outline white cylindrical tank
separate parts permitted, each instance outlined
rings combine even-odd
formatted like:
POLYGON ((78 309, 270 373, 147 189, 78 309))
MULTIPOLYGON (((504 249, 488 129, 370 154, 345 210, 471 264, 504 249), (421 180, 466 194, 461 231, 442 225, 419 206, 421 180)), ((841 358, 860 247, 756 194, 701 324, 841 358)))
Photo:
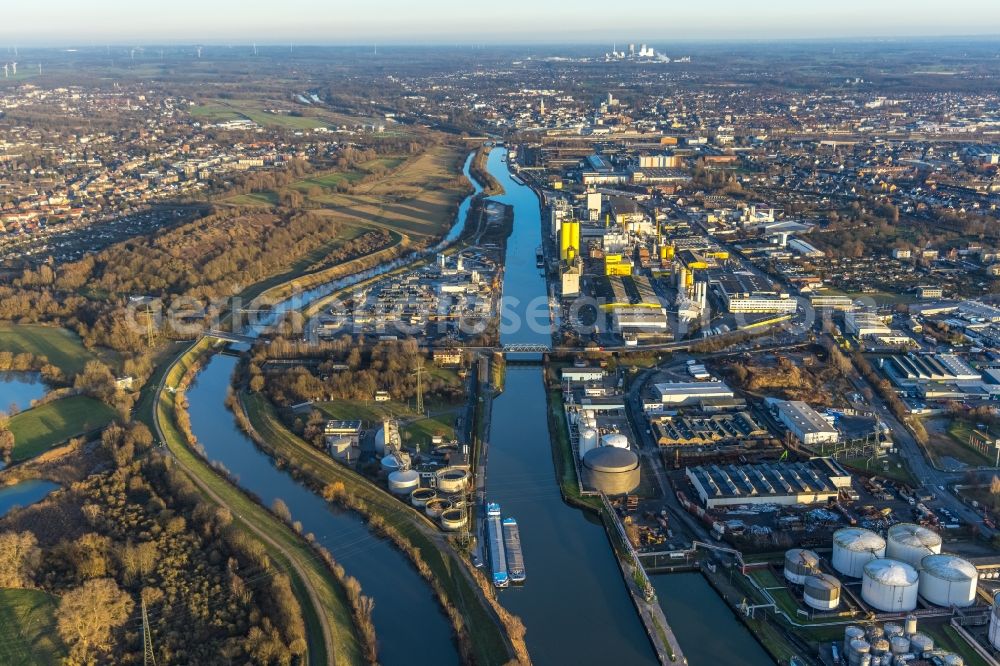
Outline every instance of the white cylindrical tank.
POLYGON ((469 473, 464 469, 457 467, 452 467, 439 470, 435 473, 437 487, 440 492, 452 494, 464 492, 467 489, 469 481, 469 473))
POLYGON ((818 571, 819 563, 819 557, 812 551, 796 548, 787 551, 784 560, 784 577, 790 582, 797 585, 801 585, 805 582, 806 578, 813 575, 818 571))
POLYGON ((862 599, 875 609, 887 612, 900 612, 914 610, 917 602, 918 584, 918 573, 910 564, 889 559, 880 558, 871 561, 863 566, 862 599))
POLYGON ((833 543, 832 564, 834 569, 843 574, 858 578, 862 577, 865 564, 874 559, 884 557, 886 545, 884 540, 878 534, 862 528, 848 527, 836 531, 833 536, 833 543))
POLYGON ((389 474, 388 481, 389 489, 393 494, 407 496, 420 486, 420 476, 415 470, 398 470, 389 474))
POLYGON ((993 605, 991 609, 988 636, 990 644, 996 649, 1000 649, 1000 592, 994 595, 993 605))
POLYGON ((856 639, 851 642, 848 648, 847 655, 848 664, 852 666, 856 666, 861 663, 863 659, 870 659, 870 645, 867 641, 860 639, 856 639))
POLYGON ((904 635, 911 636, 917 632, 918 621, 916 615, 909 615, 905 617, 904 631, 904 635))
POLYGON ((918 656, 922 656, 924 652, 931 651, 934 647, 934 640, 925 634, 917 633, 910 636, 910 648, 913 653, 918 656))
POLYGON ((864 630, 860 627, 853 625, 849 625, 845 629, 843 648, 843 654, 846 656, 849 652, 852 641, 859 640, 864 640, 865 634, 864 630))
POLYGON ((941 662, 943 666, 964 666, 964 661, 962 657, 956 654, 952 653, 947 653, 941 657, 941 662))
POLYGON ((893 636, 890 640, 890 652, 894 655, 906 654, 910 652, 910 640, 903 636, 893 636))
POLYGON ((618 433, 610 433, 603 436, 601 442, 602 446, 621 448, 628 449, 629 445, 628 439, 625 435, 618 433))
POLYGON ((437 498, 437 491, 431 488, 418 488, 411 493, 410 497, 411 503, 414 507, 423 508, 431 500, 437 498))
POLYGON ((830 575, 822 573, 804 578, 803 599, 808 606, 818 610, 831 611, 838 607, 841 595, 841 584, 836 578, 830 575))
POLYGON ((591 450, 599 446, 598 433, 594 428, 586 428, 580 433, 579 455, 581 459, 591 450))
POLYGON ((978 572, 974 565, 962 558, 948 554, 936 554, 925 556, 921 562, 921 570, 919 576, 919 593, 927 601, 937 606, 948 607, 952 606, 965 607, 972 605, 975 600, 978 581, 978 572))
POLYGON ((936 532, 922 526, 910 523, 899 523, 889 528, 886 540, 886 557, 907 563, 916 568, 920 567, 921 560, 928 555, 941 553, 942 539, 936 532))
POLYGON ((384 471, 390 473, 399 470, 401 466, 399 459, 395 455, 389 454, 391 455, 384 456, 381 460, 381 465, 384 471))

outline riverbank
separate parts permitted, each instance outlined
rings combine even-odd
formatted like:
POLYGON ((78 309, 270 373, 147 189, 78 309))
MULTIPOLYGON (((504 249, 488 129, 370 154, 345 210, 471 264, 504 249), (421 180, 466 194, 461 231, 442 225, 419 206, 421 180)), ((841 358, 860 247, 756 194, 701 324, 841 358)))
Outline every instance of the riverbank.
POLYGON ((446 536, 420 512, 392 497, 360 475, 338 463, 299 438, 282 424, 269 403, 260 395, 240 393, 237 403, 247 434, 264 450, 328 501, 336 501, 366 517, 371 527, 389 537, 413 562, 435 591, 443 608, 453 623, 463 654, 478 664, 505 664, 514 658, 526 663, 527 654, 520 636, 523 632, 520 622, 497 606, 492 592, 479 573, 468 570, 446 536))
POLYGON ((177 418, 184 406, 184 389, 206 355, 211 353, 214 345, 203 339, 193 345, 173 362, 165 373, 158 388, 153 409, 153 422, 159 439, 197 487, 207 503, 227 508, 232 512, 234 523, 261 545, 278 568, 286 572, 302 608, 308 636, 309 664, 366 664, 365 651, 355 627, 346 592, 322 559, 301 537, 239 489, 198 455, 190 445, 177 418))

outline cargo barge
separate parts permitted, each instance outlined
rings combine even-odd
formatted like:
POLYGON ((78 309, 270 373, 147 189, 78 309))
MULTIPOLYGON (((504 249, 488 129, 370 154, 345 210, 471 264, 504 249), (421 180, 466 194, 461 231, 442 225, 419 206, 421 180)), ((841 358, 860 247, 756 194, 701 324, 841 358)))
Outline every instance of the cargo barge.
POLYGON ((488 503, 487 508, 487 518, 486 525, 493 584, 498 588, 508 587, 510 581, 508 573, 506 555, 503 540, 503 532, 501 522, 500 505, 495 503, 488 503))
POLYGON ((510 582, 517 583, 523 583, 526 578, 518 524, 514 518, 509 517, 502 520, 504 548, 505 546, 507 565, 510 582))

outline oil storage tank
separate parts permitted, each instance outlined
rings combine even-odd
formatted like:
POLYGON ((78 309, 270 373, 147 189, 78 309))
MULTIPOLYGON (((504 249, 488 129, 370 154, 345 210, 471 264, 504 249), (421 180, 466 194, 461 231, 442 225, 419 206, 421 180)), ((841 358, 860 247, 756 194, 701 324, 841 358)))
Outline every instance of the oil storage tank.
POLYGON ((939 534, 925 527, 910 523, 900 523, 890 527, 887 532, 885 557, 905 562, 916 568, 920 567, 921 560, 928 555, 941 553, 942 540, 939 534))
POLYGON ((904 562, 883 558, 872 560, 863 566, 862 598, 867 604, 876 609, 887 612, 899 612, 912 610, 916 608, 918 589, 918 573, 912 566, 904 562))
POLYGON ((885 557, 886 543, 878 534, 862 528, 848 527, 836 531, 833 536, 832 564, 834 569, 842 574, 858 578, 862 577, 865 564, 874 559, 885 557))
POLYGON ((803 592, 803 600, 810 607, 818 610, 829 611, 835 610, 840 603, 841 591, 840 581, 831 575, 819 573, 805 578, 803 592))
POLYGON ((937 554, 924 557, 921 562, 921 570, 919 576, 919 593, 928 602, 941 607, 966 607, 974 604, 978 580, 978 572, 974 565, 962 558, 948 554, 937 554))
POLYGON ((595 490, 603 492, 608 495, 619 495, 631 492, 639 485, 640 477, 640 470, 638 456, 629 449, 612 446, 602 446, 587 453, 583 462, 583 471, 584 483, 595 490))
POLYGON ((819 557, 813 551, 797 548, 787 550, 784 560, 784 577, 790 582, 797 585, 801 585, 805 583, 806 578, 813 575, 818 571, 819 563, 819 557))
POLYGON ((996 649, 1000 649, 1000 592, 994 595, 990 616, 988 632, 988 638, 991 645, 996 649))
POLYGON ((579 455, 581 459, 591 450, 596 449, 599 445, 598 434, 596 430, 592 428, 586 428, 580 433, 579 450, 579 455))

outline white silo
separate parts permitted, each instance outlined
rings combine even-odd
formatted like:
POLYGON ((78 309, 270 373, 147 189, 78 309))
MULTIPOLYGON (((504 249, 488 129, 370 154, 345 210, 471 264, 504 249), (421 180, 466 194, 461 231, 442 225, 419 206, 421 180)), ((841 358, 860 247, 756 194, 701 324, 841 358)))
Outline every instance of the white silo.
POLYGON ((911 649, 911 643, 909 639, 904 636, 894 636, 889 639, 890 645, 890 652, 894 655, 900 655, 909 653, 911 649))
POLYGON ((609 433, 602 436, 601 443, 602 446, 629 449, 629 443, 627 437, 620 433, 609 433))
POLYGON ((941 607, 966 607, 974 604, 978 581, 978 572, 974 565, 962 558, 948 554, 927 555, 921 562, 921 570, 919 576, 919 593, 928 602, 941 607))
POLYGON ((841 594, 841 583, 831 575, 819 573, 805 578, 803 590, 803 600, 810 607, 818 610, 829 611, 835 610, 839 605, 841 594))
POLYGON ((784 560, 784 577, 790 582, 797 585, 801 585, 805 583, 806 578, 813 575, 818 572, 819 562, 819 557, 812 551, 796 548, 787 550, 784 560))
POLYGON ((863 566, 862 599, 875 609, 887 612, 900 612, 914 610, 917 602, 918 586, 918 575, 916 570, 907 563, 883 558, 872 560, 863 566))
POLYGON ((907 563, 916 568, 920 567, 921 560, 928 555, 941 553, 942 539, 936 532, 922 526, 910 523, 899 523, 889 528, 886 540, 886 557, 907 563))
POLYGON ((586 428, 580 433, 579 454, 581 459, 591 450, 598 447, 598 434, 596 430, 592 428, 586 428))
POLYGON ((862 577, 865 564, 874 559, 884 557, 886 545, 884 540, 877 534, 869 530, 853 527, 848 527, 836 531, 833 536, 833 543, 832 564, 834 569, 842 574, 858 578, 862 577))
POLYGON ((843 654, 846 655, 849 653, 851 643, 856 640, 864 640, 865 636, 865 632, 862 628, 855 625, 848 625, 845 629, 843 648, 843 654))
POLYGON ((934 642, 932 638, 922 633, 916 633, 909 637, 910 639, 910 648, 913 653, 918 656, 922 656, 926 652, 934 649, 934 642))

